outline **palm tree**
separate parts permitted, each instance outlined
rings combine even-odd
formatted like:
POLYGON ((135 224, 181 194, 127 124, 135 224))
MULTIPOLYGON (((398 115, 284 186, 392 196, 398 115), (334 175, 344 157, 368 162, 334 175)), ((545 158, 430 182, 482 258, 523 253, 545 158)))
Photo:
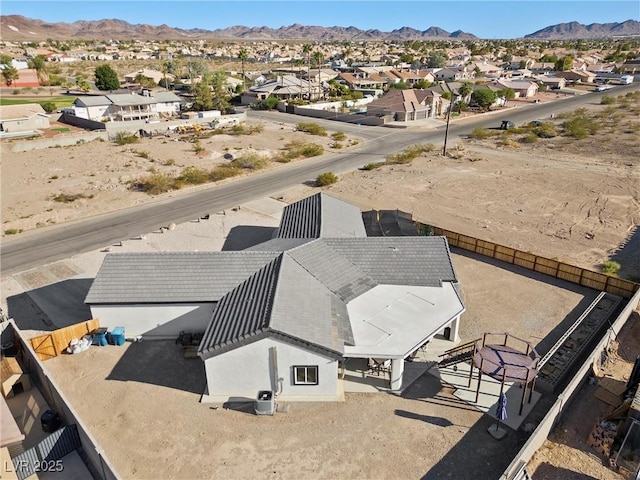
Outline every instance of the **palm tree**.
MULTIPOLYGON (((312 45, 310 44, 304 44, 303 47, 303 52, 307 54, 307 63, 308 69, 307 74, 307 80, 310 81, 310 75, 311 57, 312 45)), ((311 85, 312 84, 308 83, 309 92, 309 103, 311 100, 311 85)))
MULTIPOLYGON (((302 59, 295 59, 295 64, 298 68, 298 78, 301 79, 301 68, 300 68, 303 64, 304 63, 302 59)), ((300 94, 300 98, 302 95, 302 91, 300 94)))
POLYGON ((315 51, 313 55, 314 60, 317 64, 318 70, 318 81, 319 91, 320 93, 321 75, 321 69, 323 57, 323 55, 321 51, 315 51))
POLYGON ((241 48, 238 54, 238 57, 241 61, 242 71, 243 89, 243 93, 245 90, 245 61, 248 57, 248 54, 245 48, 241 48))
POLYGON ((473 85, 469 82, 465 82, 459 87, 458 92, 458 93, 462 98, 462 100, 466 102, 469 96, 473 91, 473 85))

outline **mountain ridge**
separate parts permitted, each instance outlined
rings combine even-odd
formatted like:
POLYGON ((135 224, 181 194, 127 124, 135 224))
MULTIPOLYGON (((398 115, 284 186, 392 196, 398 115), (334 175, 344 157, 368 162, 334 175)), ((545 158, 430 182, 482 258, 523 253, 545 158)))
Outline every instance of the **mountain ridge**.
MULTIPOLYGON (((134 39, 147 40, 281 40, 327 41, 395 40, 478 39, 476 35, 460 30, 449 32, 439 27, 434 26, 421 30, 405 26, 386 32, 376 29, 363 30, 353 26, 344 27, 340 26, 324 27, 297 23, 277 28, 262 26, 253 27, 238 25, 212 30, 199 28, 185 29, 177 28, 166 25, 133 24, 119 19, 79 20, 71 23, 63 22, 52 23, 19 15, 0 15, 0 29, 3 41, 39 41, 51 38, 59 40, 126 40, 134 39)), ((546 27, 520 38, 531 39, 564 39, 640 35, 640 22, 633 20, 601 24, 597 23, 586 25, 576 22, 562 23, 546 27)))

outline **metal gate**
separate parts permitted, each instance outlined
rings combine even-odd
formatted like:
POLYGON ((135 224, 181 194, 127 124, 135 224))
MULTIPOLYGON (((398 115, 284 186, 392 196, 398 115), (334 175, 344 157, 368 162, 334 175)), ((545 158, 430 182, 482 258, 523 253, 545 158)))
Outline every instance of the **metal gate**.
POLYGON ((12 460, 16 474, 20 480, 23 480, 37 472, 46 469, 50 469, 47 462, 52 462, 60 459, 79 448, 81 446, 76 424, 72 424, 61 428, 45 438, 38 444, 15 457, 12 460))

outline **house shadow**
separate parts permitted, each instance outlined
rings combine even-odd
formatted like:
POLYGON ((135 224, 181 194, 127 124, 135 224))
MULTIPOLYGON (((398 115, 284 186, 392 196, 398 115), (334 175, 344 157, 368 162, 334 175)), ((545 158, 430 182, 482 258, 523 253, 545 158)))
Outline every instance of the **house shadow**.
POLYGON ((561 478, 565 480, 597 480, 597 477, 573 471, 566 468, 556 466, 546 462, 544 462, 538 466, 534 472, 526 472, 530 475, 535 474, 535 478, 561 478))
POLYGON ((640 282, 640 228, 635 227, 634 231, 629 236, 611 257, 611 260, 620 264, 621 268, 617 275, 621 278, 627 278, 637 282, 640 282))
POLYGON ((106 378, 108 380, 117 381, 146 383, 193 393, 200 394, 205 390, 206 382, 204 363, 198 358, 185 358, 183 348, 172 340, 147 340, 149 341, 135 342, 130 344, 118 362, 106 378))
POLYGON ((90 309, 84 302, 93 281, 93 278, 71 278, 13 296, 7 298, 8 317, 13 318, 19 328, 23 330, 31 329, 47 331, 51 331, 73 325, 91 319, 92 315, 90 309))
POLYGON ((232 228, 226 238, 221 251, 239 251, 263 243, 272 239, 277 227, 251 226, 240 225, 232 228))

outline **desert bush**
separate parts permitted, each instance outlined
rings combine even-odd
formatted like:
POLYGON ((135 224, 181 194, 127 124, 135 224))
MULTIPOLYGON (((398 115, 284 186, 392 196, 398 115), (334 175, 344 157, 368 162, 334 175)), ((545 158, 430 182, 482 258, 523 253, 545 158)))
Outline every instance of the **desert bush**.
POLYGON ((218 181, 238 175, 241 171, 241 169, 235 166, 230 164, 226 164, 215 167, 210 171, 209 176, 209 180, 214 182, 218 181))
POLYGON ((495 131, 489 130, 483 127, 476 127, 468 136, 472 139, 477 140, 481 140, 495 136, 499 134, 499 133, 495 131))
POLYGON ((274 158, 275 161, 282 163, 286 163, 296 158, 303 157, 308 158, 321 155, 324 153, 324 149, 321 145, 313 143, 306 143, 299 140, 294 140, 284 145, 284 151, 279 152, 274 158))
POLYGON ((436 147, 432 144, 425 144, 421 145, 419 144, 417 145, 413 145, 406 147, 403 151, 396 154, 391 154, 387 155, 386 160, 386 164, 408 164, 412 162, 415 158, 426 152, 432 152, 436 147))
POLYGON ((263 132, 264 124, 257 123, 257 124, 246 125, 244 124, 240 124, 232 126, 228 133, 232 135, 251 135, 263 132))
POLYGON ((263 168, 268 164, 269 160, 267 157, 253 153, 235 159, 230 163, 237 168, 244 169, 248 169, 255 170, 263 168))
POLYGON ((13 228, 8 229, 4 230, 4 234, 7 235, 12 235, 20 233, 24 230, 21 229, 13 228))
POLYGON ((205 151, 205 147, 203 146, 202 145, 199 140, 196 140, 193 145, 193 149, 196 154, 199 154, 205 151))
POLYGON ((301 146, 301 148, 299 152, 302 157, 308 158, 321 155, 324 153, 324 149, 321 145, 313 143, 309 143, 301 146))
POLYGON ((334 173, 330 172, 325 172, 321 174, 316 178, 315 185, 319 187, 323 186, 327 186, 336 183, 338 180, 338 178, 334 173))
POLYGON ((114 140, 116 144, 121 146, 124 145, 137 143, 139 140, 139 138, 132 134, 128 132, 118 132, 115 136, 115 140, 114 140))
POLYGON ((137 188, 149 194, 154 195, 164 193, 176 188, 176 179, 170 175, 162 173, 152 173, 152 174, 137 181, 134 185, 137 188))
POLYGON ((609 95, 605 95, 601 98, 601 102, 599 102, 603 105, 610 105, 615 103, 616 101, 615 97, 609 95))
POLYGON ((581 139, 593 134, 597 133, 599 128, 597 123, 592 119, 585 116, 577 116, 564 122, 563 125, 566 135, 576 138, 581 139))
POLYGON ((312 135, 327 136, 327 132, 325 128, 315 123, 309 122, 301 122, 296 125, 296 130, 308 133, 312 135))
POLYGON ((150 152, 146 151, 134 151, 132 152, 136 154, 136 156, 146 159, 150 159, 150 152))
POLYGON ((345 133, 341 131, 336 131, 338 132, 334 132, 331 136, 332 139, 336 141, 342 141, 346 139, 346 135, 345 133))
POLYGON ((339 142, 333 142, 328 146, 331 148, 335 149, 339 149, 343 148, 343 144, 339 142))
POLYGON ((373 170, 379 168, 384 164, 382 163, 369 163, 365 165, 360 169, 368 171, 373 170))
POLYGON ((526 135, 520 138, 519 137, 519 142, 522 143, 527 144, 534 143, 538 141, 538 136, 535 132, 531 132, 526 135))
POLYGON ((89 198, 93 198, 93 195, 86 195, 81 193, 73 194, 63 193, 60 193, 53 195, 52 200, 56 202, 63 203, 71 203, 79 199, 89 198))
POLYGON ((535 128, 535 132, 539 137, 544 138, 552 138, 557 136, 557 132, 556 128, 554 124, 550 122, 544 122, 535 128))
POLYGON ((190 166, 183 169, 177 179, 179 181, 185 184, 196 185, 206 183, 209 179, 209 174, 203 170, 193 166, 190 166))
POLYGON ((506 135, 504 135, 497 141, 497 145, 500 146, 511 148, 516 148, 519 146, 518 142, 517 142, 510 138, 506 135))
POLYGON ((616 275, 621 268, 621 266, 618 262, 612 261, 605 261, 602 265, 602 270, 604 274, 613 276, 616 275))

